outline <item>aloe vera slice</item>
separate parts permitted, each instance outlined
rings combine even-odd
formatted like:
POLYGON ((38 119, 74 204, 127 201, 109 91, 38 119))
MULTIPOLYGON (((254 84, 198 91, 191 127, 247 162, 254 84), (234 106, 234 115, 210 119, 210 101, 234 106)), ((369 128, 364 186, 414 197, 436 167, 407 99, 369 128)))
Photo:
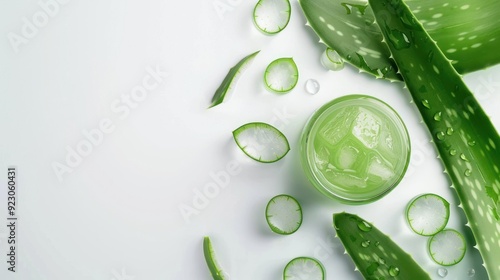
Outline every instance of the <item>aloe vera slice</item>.
POLYGON ((466 243, 464 238, 462 234, 455 230, 451 229, 446 229, 436 234, 429 239, 428 250, 434 262, 441 265, 445 266, 449 266, 457 264, 464 258, 466 250, 466 243))
POLYGON ((257 28, 261 31, 266 34, 271 35, 281 32, 288 24, 290 19, 291 11, 291 6, 289 0, 260 0, 254 8, 253 15, 253 20, 257 28))
POLYGON ((498 195, 500 191, 500 137, 488 117, 452 65, 413 15, 407 5, 399 0, 372 0, 370 4, 386 41, 410 92, 431 134, 447 173, 450 177, 461 204, 473 233, 490 279, 500 279, 500 266, 497 262, 500 258, 500 222, 494 212, 498 211, 498 195))
POLYGON ((292 90, 296 85, 298 81, 298 75, 299 75, 297 66, 292 58, 279 58, 270 63, 265 70, 264 79, 265 84, 266 88, 276 93, 284 94, 292 90))
MULTIPOLYGON (((500 49, 500 25, 498 21, 500 6, 500 1, 494 0, 475 1, 465 0, 408 0, 407 3, 438 45, 454 63, 454 67, 462 74, 485 68, 500 62, 500 53, 496 50, 500 49)), ((362 70, 380 78, 395 79, 402 79, 397 74, 397 67, 390 58, 390 54, 387 44, 383 42, 380 30, 374 22, 374 14, 366 0, 298 0, 309 24, 323 43, 336 50, 346 61, 362 70)), ((381 17, 389 16, 382 12, 381 17)))
POLYGON ((222 103, 228 92, 230 92, 233 88, 241 74, 244 67, 247 66, 260 51, 256 51, 240 60, 236 65, 231 68, 221 84, 216 91, 212 99, 211 104, 209 108, 213 107, 222 103))
POLYGON ((218 263, 217 262, 214 250, 213 249, 211 241, 209 237, 205 235, 203 242, 203 246, 204 256, 208 267, 214 280, 225 280, 226 278, 218 263))
POLYGON ((249 157, 259 162, 266 163, 270 163, 278 161, 286 155, 290 149, 288 141, 284 134, 274 127, 266 123, 258 122, 254 122, 245 124, 233 131, 233 137, 239 148, 249 157))
POLYGON ((292 260, 288 263, 284 269, 283 276, 283 280, 325 280, 325 270, 322 264, 317 260, 313 258, 307 257, 299 257, 292 260))
POLYGON ((302 215, 302 209, 298 201, 293 197, 289 195, 284 194, 273 197, 267 204, 265 213, 267 222, 271 230, 276 233, 284 235, 288 235, 293 233, 297 231, 300 227, 302 223, 303 216, 302 215))
POLYGON ((414 279, 424 280, 432 278, 414 261, 412 257, 400 248, 397 244, 371 224, 359 217, 355 215, 343 212, 333 215, 333 223, 338 236, 345 248, 347 253, 351 257, 360 273, 367 279, 399 279, 403 280, 414 279))
POLYGON ((344 61, 336 51, 330 48, 326 48, 325 52, 322 54, 321 58, 321 62, 324 67, 330 70, 334 71, 338 71, 343 69, 344 67, 344 61))
POLYGON ((445 228, 450 216, 450 204, 443 198, 435 194, 424 194, 412 199, 408 205, 406 211, 406 219, 412 230, 419 235, 430 236, 439 232, 445 228))

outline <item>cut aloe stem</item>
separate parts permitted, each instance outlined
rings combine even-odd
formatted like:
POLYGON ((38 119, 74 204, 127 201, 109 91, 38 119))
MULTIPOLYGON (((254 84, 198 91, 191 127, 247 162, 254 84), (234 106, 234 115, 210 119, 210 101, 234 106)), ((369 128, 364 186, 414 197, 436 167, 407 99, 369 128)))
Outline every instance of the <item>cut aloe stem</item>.
POLYGON ((445 228, 450 216, 450 204, 443 198, 435 194, 424 194, 413 199, 408 205, 406 211, 406 219, 412 230, 419 235, 428 236, 436 234, 445 228))
POLYGON ((367 279, 399 279, 403 280, 414 279, 422 280, 431 279, 429 275, 415 262, 411 256, 400 248, 397 244, 371 224, 359 217, 355 215, 343 212, 333 215, 333 223, 337 233, 337 237, 340 239, 346 250, 346 253, 351 257, 360 273, 367 279))
POLYGON ((236 65, 231 68, 221 84, 216 91, 212 99, 211 105, 208 107, 210 108, 215 106, 221 104, 226 96, 234 87, 241 74, 244 67, 247 66, 260 51, 256 51, 240 60, 236 65))
POLYGON ((205 235, 203 242, 203 247, 204 255, 207 265, 214 280, 225 280, 226 278, 218 263, 217 262, 214 250, 213 249, 211 241, 209 237, 205 235))
POLYGON ((325 52, 322 54, 321 58, 321 62, 324 67, 330 70, 334 71, 338 71, 343 69, 344 67, 344 61, 336 51, 330 48, 326 48, 325 52))
POLYGON ((266 34, 272 35, 280 32, 287 26, 290 19, 291 11, 291 6, 289 0, 260 0, 256 5, 253 12, 253 19, 256 26, 259 30, 266 34))
POLYGON ((265 214, 267 222, 271 230, 276 233, 284 235, 288 235, 293 233, 298 230, 302 223, 302 211, 301 207, 299 203, 296 199, 291 196, 284 194, 273 197, 267 204, 265 214))
POLYGON ((491 121, 452 65, 413 15, 407 5, 399 0, 372 0, 370 4, 374 12, 378 24, 410 92, 432 137, 459 199, 473 233, 490 279, 500 279, 500 267, 498 263, 500 256, 500 222, 495 214, 500 206, 498 196, 500 192, 500 138, 491 121))
POLYGON ((297 66, 292 58, 279 58, 270 63, 265 70, 264 79, 265 84, 268 89, 276 93, 286 93, 292 90, 297 84, 299 75, 297 66))
POLYGON ((438 264, 445 266, 449 266, 457 264, 464 258, 466 250, 466 243, 464 238, 461 233, 455 230, 451 229, 446 229, 436 234, 429 239, 428 248, 430 254, 432 259, 438 264))
POLYGON ((259 162, 266 163, 270 163, 278 161, 286 155, 290 149, 289 143, 285 135, 276 128, 266 123, 258 122, 254 122, 245 124, 233 131, 233 137, 239 148, 249 157, 259 162))
MULTIPOLYGON (((462 74, 482 69, 500 62, 500 52, 496 51, 500 48, 500 25, 497 20, 500 15, 500 1, 492 0, 473 1, 469 0, 408 0, 407 3, 437 44, 454 63, 454 67, 462 74)), ((336 50, 346 61, 362 70, 380 78, 395 79, 402 79, 397 73, 397 68, 394 62, 390 58, 390 52, 378 26, 374 22, 374 14, 366 0, 298 0, 309 24, 323 43, 336 50)), ((383 17, 388 15, 381 14, 378 16, 383 17)))
POLYGON ((283 280, 325 280, 325 270, 322 264, 317 260, 313 258, 307 257, 299 257, 292 260, 288 263, 284 269, 283 276, 283 280))

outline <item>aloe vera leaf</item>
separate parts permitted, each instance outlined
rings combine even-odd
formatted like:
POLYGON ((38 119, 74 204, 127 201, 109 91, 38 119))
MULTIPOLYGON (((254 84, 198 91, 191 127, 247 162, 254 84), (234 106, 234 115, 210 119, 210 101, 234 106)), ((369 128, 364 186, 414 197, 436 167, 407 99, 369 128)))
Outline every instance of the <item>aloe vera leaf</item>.
MULTIPOLYGON (((432 37, 446 54, 448 58, 454 61, 453 65, 460 73, 464 74, 496 64, 500 62, 500 53, 496 50, 500 49, 500 1, 494 0, 475 1, 465 0, 409 0, 407 3, 432 37)), ((395 79, 400 79, 393 61, 389 59, 390 53, 387 46, 382 40, 382 35, 379 28, 374 23, 374 15, 366 0, 299 0, 303 11, 311 27, 326 45, 338 51, 341 56, 348 62, 359 68, 380 78, 395 79)))
POLYGON ((245 57, 239 61, 236 65, 231 68, 222 82, 216 91, 212 99, 211 104, 208 108, 211 108, 222 103, 227 94, 233 87, 233 86, 237 81, 237 79, 243 67, 249 63, 260 51, 259 50, 245 57))
POLYGON ((381 29, 396 63, 431 135, 448 174, 457 193, 471 229, 484 262, 485 267, 491 279, 500 279, 500 222, 494 212, 498 212, 498 195, 500 191, 500 137, 488 117, 452 65, 414 16, 407 5, 400 0, 370 0, 370 5, 377 16, 376 20, 381 29))
POLYGON ((393 241, 387 236, 375 227, 363 219, 355 215, 343 212, 339 213, 333 215, 333 223, 339 238, 343 244, 348 254, 354 262, 357 268, 366 279, 418 279, 420 280, 431 279, 429 275, 416 263, 410 255, 403 250, 393 241))
POLYGON ((214 280, 225 280, 226 278, 218 263, 217 263, 214 250, 212 246, 211 239, 207 236, 205 236, 203 240, 203 246, 204 256, 208 267, 214 280))

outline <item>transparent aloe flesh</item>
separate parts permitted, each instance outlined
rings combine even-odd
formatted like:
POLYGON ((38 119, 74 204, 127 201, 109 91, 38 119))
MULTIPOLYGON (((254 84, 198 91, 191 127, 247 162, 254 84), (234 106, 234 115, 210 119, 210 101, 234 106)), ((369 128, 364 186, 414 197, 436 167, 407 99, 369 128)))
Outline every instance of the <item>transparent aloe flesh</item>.
POLYGON ((345 100, 335 104, 322 112, 311 128, 309 136, 311 140, 307 151, 310 167, 322 189, 321 191, 349 201, 370 201, 379 198, 399 182, 407 167, 409 148, 409 142, 406 130, 398 116, 386 105, 372 98, 355 99, 345 100))

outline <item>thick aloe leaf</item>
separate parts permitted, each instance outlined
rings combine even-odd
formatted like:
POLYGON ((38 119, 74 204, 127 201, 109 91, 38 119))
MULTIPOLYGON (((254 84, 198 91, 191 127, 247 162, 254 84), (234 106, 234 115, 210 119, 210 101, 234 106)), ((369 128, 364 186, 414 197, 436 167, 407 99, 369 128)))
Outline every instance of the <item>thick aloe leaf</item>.
MULTIPOLYGON (((407 3, 434 40, 450 59, 454 61, 454 67, 462 74, 474 71, 500 62, 500 31, 500 1, 494 0, 471 1, 467 0, 408 0, 407 3)), ((309 24, 326 45, 338 51, 341 56, 353 65, 378 77, 390 79, 399 79, 394 62, 389 59, 390 54, 386 44, 382 40, 382 35, 379 28, 374 23, 374 15, 366 0, 299 0, 301 6, 309 24)), ((378 16, 388 17, 383 13, 378 16)))
POLYGON ((370 0, 370 5, 377 16, 376 20, 387 42, 393 57, 418 108, 431 134, 440 156, 451 179, 476 240, 476 245, 482 255, 486 269, 491 279, 500 279, 500 224, 498 213, 500 186, 500 138, 492 123, 452 65, 414 16, 407 5, 400 0, 370 0))
POLYGON ((256 51, 240 60, 236 65, 231 68, 221 84, 216 91, 212 99, 212 102, 209 108, 213 107, 222 103, 228 92, 230 92, 237 80, 244 66, 248 64, 260 51, 256 51))
POLYGON ((338 236, 350 256, 365 279, 399 279, 403 280, 414 279, 422 280, 431 279, 429 275, 416 263, 410 255, 403 250, 387 236, 370 224, 358 216, 344 212, 342 213, 334 214, 333 219, 334 226, 338 236))

